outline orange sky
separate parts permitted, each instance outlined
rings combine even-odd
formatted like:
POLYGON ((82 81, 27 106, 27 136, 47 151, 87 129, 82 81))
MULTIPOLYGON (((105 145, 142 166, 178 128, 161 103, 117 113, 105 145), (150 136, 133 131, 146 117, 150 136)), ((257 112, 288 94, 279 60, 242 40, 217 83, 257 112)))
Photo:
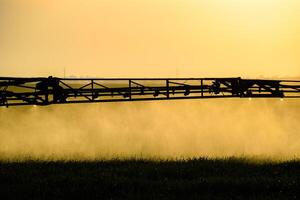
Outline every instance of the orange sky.
POLYGON ((177 75, 189 77, 220 76, 267 77, 282 76, 300 76, 300 0, 112 0, 0 0, 0 76, 62 76, 65 67, 67 75, 107 77, 159 77, 166 76, 173 77, 177 75))

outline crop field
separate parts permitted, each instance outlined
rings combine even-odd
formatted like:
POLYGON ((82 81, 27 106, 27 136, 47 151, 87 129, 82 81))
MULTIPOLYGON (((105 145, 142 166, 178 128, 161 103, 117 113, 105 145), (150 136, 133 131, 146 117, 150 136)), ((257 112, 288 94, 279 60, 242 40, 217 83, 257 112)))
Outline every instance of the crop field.
POLYGON ((284 161, 280 162, 262 161, 254 161, 249 159, 239 158, 209 159, 203 158, 198 159, 176 160, 156 160, 134 159, 120 160, 122 159, 91 161, 41 161, 37 160, 17 161, 1 161, 0 166, 0 180, 1 188, 0 195, 6 199, 63 199, 68 197, 72 199, 78 198, 85 199, 298 199, 300 188, 300 161, 284 161))

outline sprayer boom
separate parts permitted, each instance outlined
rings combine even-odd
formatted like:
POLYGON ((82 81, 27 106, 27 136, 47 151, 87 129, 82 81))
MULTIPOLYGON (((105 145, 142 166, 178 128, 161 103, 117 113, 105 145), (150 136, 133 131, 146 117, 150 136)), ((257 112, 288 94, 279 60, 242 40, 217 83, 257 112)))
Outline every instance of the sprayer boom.
POLYGON ((159 100, 190 99, 211 98, 300 98, 300 80, 271 80, 232 78, 93 78, 89 79, 71 78, 58 78, 49 76, 48 78, 28 78, 0 77, 0 106, 35 105, 48 105, 55 104, 78 103, 107 102, 134 101, 159 100))

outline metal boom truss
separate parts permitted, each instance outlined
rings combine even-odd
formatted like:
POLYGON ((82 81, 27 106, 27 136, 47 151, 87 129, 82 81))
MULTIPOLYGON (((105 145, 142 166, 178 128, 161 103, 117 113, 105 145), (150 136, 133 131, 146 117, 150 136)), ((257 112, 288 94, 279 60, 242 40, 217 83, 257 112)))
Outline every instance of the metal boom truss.
POLYGON ((300 98, 300 80, 269 80, 253 79, 231 78, 93 78, 89 79, 65 78, 50 77, 46 78, 27 78, 5 77, 0 77, 0 106, 35 105, 49 105, 54 104, 77 103, 107 102, 130 101, 162 100, 183 99, 214 98, 300 98))

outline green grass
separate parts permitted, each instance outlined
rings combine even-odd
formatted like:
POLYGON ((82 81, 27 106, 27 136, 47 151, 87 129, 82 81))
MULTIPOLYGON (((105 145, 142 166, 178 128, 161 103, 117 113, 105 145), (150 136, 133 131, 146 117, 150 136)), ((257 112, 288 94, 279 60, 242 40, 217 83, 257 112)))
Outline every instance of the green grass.
POLYGON ((300 161, 275 162, 265 161, 252 161, 245 159, 227 158, 229 159, 203 159, 175 160, 157 160, 159 161, 137 159, 125 160, 90 161, 36 161, 32 160, 17 162, 8 162, 2 161, 0 164, 0 182, 1 186, 0 197, 5 196, 9 199, 63 199, 68 197, 72 198, 93 199, 296 199, 300 198, 300 161))

